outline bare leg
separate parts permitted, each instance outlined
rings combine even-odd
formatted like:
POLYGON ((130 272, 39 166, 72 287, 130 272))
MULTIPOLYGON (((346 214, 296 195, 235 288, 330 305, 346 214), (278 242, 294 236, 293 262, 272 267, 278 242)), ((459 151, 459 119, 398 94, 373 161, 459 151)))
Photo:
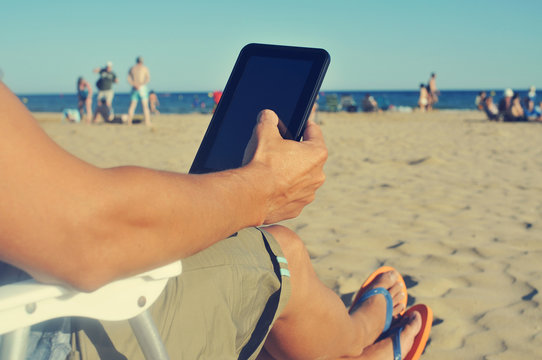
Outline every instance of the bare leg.
POLYGON ((137 106, 137 102, 136 100, 132 100, 129 107, 128 114, 128 125, 131 125, 132 123, 135 110, 136 106, 137 106))
POLYGON ((142 108, 143 108, 144 117, 145 125, 147 126, 151 126, 150 115, 150 113, 148 99, 141 99, 142 108))
POLYGON ((90 124, 91 123, 92 115, 92 99, 90 98, 89 97, 86 101, 86 122, 90 124))
POLYGON ((110 95, 106 95, 105 98, 106 96, 106 104, 112 112, 112 103, 114 96, 115 95, 110 93, 110 95))
MULTIPOLYGON (((291 277, 292 297, 275 323, 265 344, 267 354, 277 359, 333 359, 345 356, 359 356, 365 348, 374 343, 384 328, 386 305, 384 296, 378 295, 370 298, 351 316, 338 296, 317 278, 303 243, 295 233, 288 229, 280 226, 265 228, 277 239, 287 259, 291 277)), ((389 290, 395 304, 394 312, 398 313, 403 309, 398 305, 403 295, 401 285, 393 273, 386 273, 376 278, 372 286, 380 286, 389 290)))
MULTIPOLYGON (((391 338, 387 338, 365 348, 360 356, 354 357, 348 357, 349 360, 389 360, 393 359, 393 344, 391 338)), ((416 312, 412 314, 416 317, 407 320, 407 322, 402 331, 400 337, 402 356, 404 358, 411 348, 415 337, 420 330, 421 322, 420 314, 416 312)), ((275 360, 264 348, 257 358, 257 360, 275 360)))
MULTIPOLYGON (((78 108, 80 116, 80 119, 83 120, 84 118, 84 114, 83 110, 84 106, 84 102, 80 100, 78 102, 78 108)), ((88 124, 88 121, 87 122, 88 124)))

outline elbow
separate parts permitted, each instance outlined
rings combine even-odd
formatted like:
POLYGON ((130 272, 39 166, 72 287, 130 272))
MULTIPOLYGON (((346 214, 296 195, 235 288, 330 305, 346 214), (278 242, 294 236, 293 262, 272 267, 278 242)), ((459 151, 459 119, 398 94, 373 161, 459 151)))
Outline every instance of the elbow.
POLYGON ((119 278, 121 275, 118 268, 118 263, 108 256, 107 251, 95 241, 92 246, 88 246, 88 240, 81 243, 74 241, 73 246, 66 251, 61 266, 55 268, 53 275, 63 283, 71 288, 84 292, 91 292, 96 290, 119 278))
POLYGON ((91 275, 86 274, 82 276, 71 276, 64 279, 64 283, 69 287, 81 292, 89 293, 97 290, 104 286, 110 282, 102 278, 91 275))
MULTIPOLYGON (((55 283, 60 283, 63 285, 81 292, 86 292, 86 293, 95 291, 113 281, 115 279, 101 269, 90 268, 79 265, 77 268, 71 268, 71 270, 63 271, 62 273, 55 276, 56 280, 55 283)), ((51 282, 46 280, 43 282, 51 282)), ((41 281, 42 279, 37 279, 41 281)))
POLYGON ((37 271, 33 269, 26 269, 26 272, 32 276, 37 281, 45 284, 58 285, 81 292, 90 293, 100 288, 109 282, 105 278, 98 276, 91 271, 85 273, 78 271, 66 271, 54 273, 50 272, 37 271))

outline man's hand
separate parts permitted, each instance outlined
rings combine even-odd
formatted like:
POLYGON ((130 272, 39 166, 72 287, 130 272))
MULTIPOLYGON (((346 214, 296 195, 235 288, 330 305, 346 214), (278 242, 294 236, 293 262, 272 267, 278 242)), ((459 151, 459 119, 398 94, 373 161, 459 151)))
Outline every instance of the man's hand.
POLYGON ((252 137, 245 153, 245 162, 251 159, 246 167, 256 169, 265 175, 261 190, 267 195, 266 204, 267 209, 264 224, 270 224, 298 216, 304 207, 314 200, 316 190, 324 183, 325 178, 323 167, 327 158, 327 150, 320 127, 313 122, 314 111, 307 123, 302 142, 283 139, 279 132, 279 120, 276 114, 270 110, 263 110, 260 114, 252 137))

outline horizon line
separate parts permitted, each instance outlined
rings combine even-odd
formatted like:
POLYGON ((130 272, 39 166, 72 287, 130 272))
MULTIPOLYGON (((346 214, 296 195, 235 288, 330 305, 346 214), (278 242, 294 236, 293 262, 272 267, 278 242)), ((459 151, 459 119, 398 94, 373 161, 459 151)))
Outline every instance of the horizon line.
MULTIPOLYGON (((319 93, 324 93, 328 92, 330 93, 365 92, 417 92, 420 90, 410 88, 408 89, 320 89, 319 93)), ((213 90, 153 90, 159 94, 169 94, 176 93, 174 94, 185 93, 204 93, 208 94, 217 91, 222 91, 224 90, 213 90)), ((447 88, 437 89, 440 91, 499 91, 507 89, 507 87, 502 87, 500 88, 447 88)), ((78 92, 73 92, 14 92, 16 96, 35 95, 76 95, 78 92)), ((115 91, 115 94, 130 94, 130 91, 115 91)), ((529 88, 518 89, 511 87, 512 90, 517 91, 529 91, 529 88)), ((540 87, 541 91, 542 87, 540 87)))

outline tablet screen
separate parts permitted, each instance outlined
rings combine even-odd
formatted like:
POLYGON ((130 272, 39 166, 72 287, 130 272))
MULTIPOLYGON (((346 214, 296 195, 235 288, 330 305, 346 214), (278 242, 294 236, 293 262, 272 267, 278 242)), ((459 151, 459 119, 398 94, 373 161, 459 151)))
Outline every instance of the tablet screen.
MULTIPOLYGON (((227 169, 240 167, 245 148, 248 143, 257 120, 257 116, 261 110, 270 109, 276 112, 279 118, 288 128, 298 101, 303 89, 311 68, 311 62, 303 60, 281 59, 274 59, 266 57, 255 56, 248 59, 244 72, 241 77, 223 120, 219 126, 217 135, 211 147, 204 166, 213 169, 227 169)), ((291 134, 283 134, 284 137, 293 138, 291 134)))
POLYGON ((259 112, 265 109, 273 110, 288 130, 280 134, 285 138, 299 140, 299 126, 306 114, 306 107, 312 102, 321 82, 320 75, 324 61, 313 56, 285 53, 285 47, 276 47, 278 52, 268 50, 273 46, 264 46, 265 51, 256 51, 250 44, 241 54, 229 80, 192 167, 191 172, 200 173, 236 168, 241 166, 245 149, 251 137, 259 112))

